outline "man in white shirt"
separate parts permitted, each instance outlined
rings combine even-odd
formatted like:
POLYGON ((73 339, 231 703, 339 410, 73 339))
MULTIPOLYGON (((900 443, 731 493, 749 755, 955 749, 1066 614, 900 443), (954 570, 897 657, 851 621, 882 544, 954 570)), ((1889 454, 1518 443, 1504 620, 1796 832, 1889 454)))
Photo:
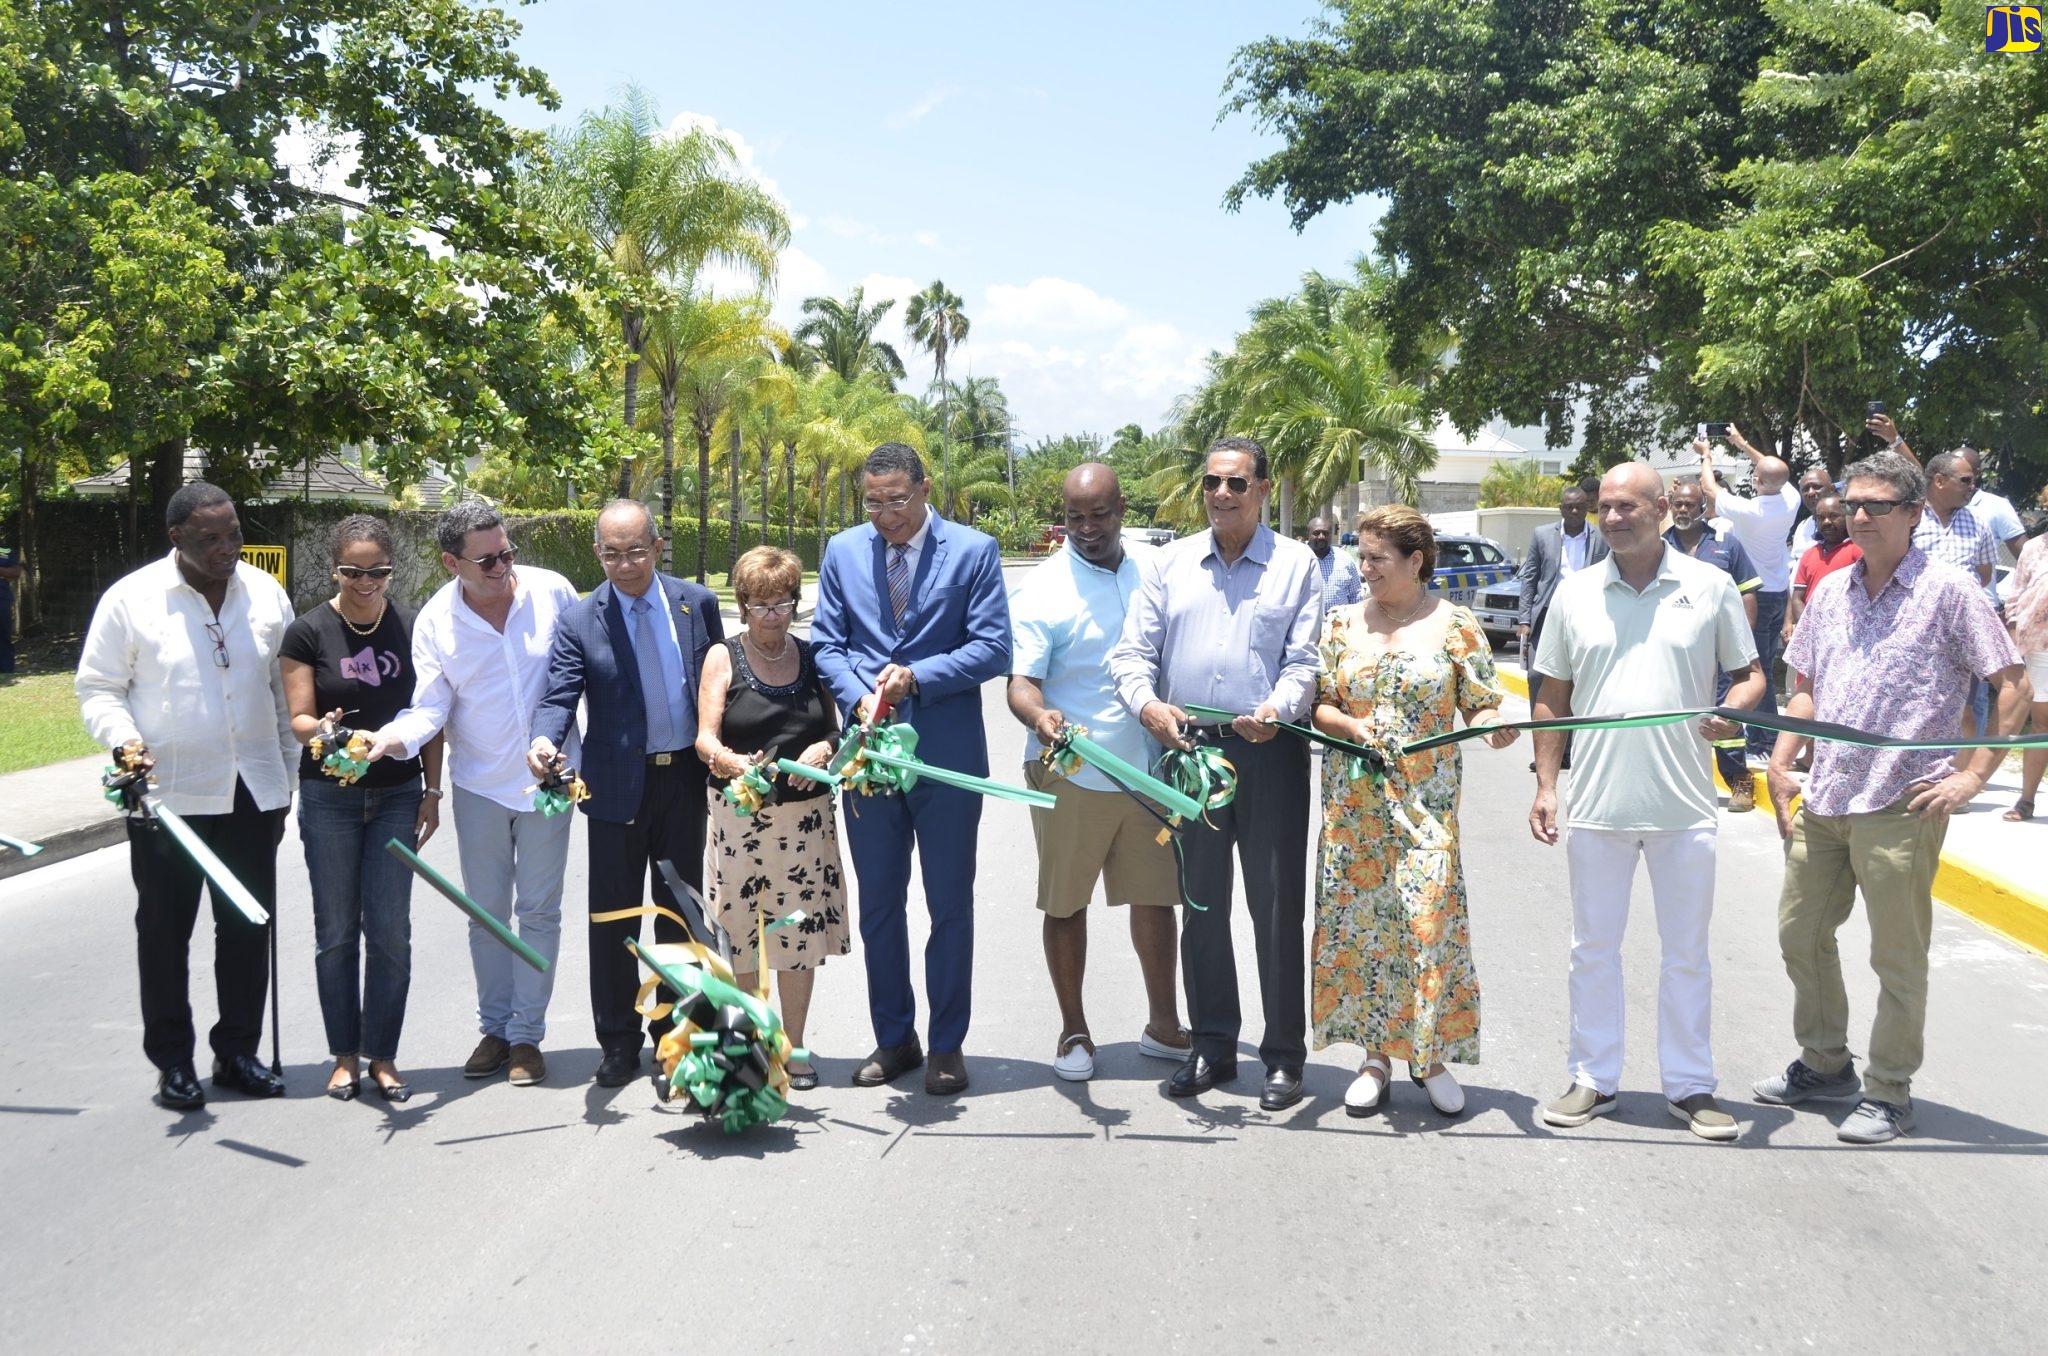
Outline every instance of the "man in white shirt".
MULTIPOLYGON (((1541 1112, 1550 1126, 1574 1127, 1614 1110, 1624 1048, 1621 948, 1638 858, 1647 862, 1662 953, 1658 1008, 1659 1058, 1663 1091, 1672 1114, 1703 1139, 1731 1140, 1736 1122, 1716 1105, 1711 1039, 1711 970, 1708 943, 1715 880, 1717 809, 1708 746, 1737 732, 1735 724, 1709 717, 1697 725, 1577 732, 1564 832, 1573 910, 1568 1065, 1573 1085, 1541 1112)), ((1559 584, 1535 663, 1546 679, 1531 711, 1536 719, 1711 706, 1719 672, 1735 679, 1722 705, 1753 709, 1764 684, 1741 598, 1727 572, 1670 548, 1659 530, 1669 505, 1659 475, 1644 463, 1627 463, 1610 470, 1600 485, 1599 523, 1611 552, 1607 565, 1579 573, 1559 584)), ((1545 845, 1559 842, 1558 776, 1564 744, 1561 731, 1536 733, 1538 791, 1530 815, 1532 834, 1545 845)))
MULTIPOLYGON (((536 808, 526 756, 528 730, 546 686, 550 649, 558 619, 579 600, 573 584, 557 573, 532 566, 518 567, 500 516, 480 500, 464 500, 442 514, 435 527, 444 566, 453 577, 422 607, 413 627, 414 704, 375 734, 371 758, 398 751, 408 758, 445 729, 455 825, 465 891, 478 905, 509 926, 516 917, 518 935, 551 963, 547 972, 536 972, 472 921, 469 946, 477 985, 480 1042, 463 1067, 466 1078, 488 1078, 510 1064, 510 1082, 523 1086, 542 1082, 547 1071, 541 1050, 560 939, 560 904, 573 815, 546 815, 536 808)), ((561 752, 572 765, 580 748, 573 728, 564 735, 561 752)))
MULTIPOLYGON (((184 820, 274 917, 276 906, 276 854, 297 773, 298 751, 277 658, 286 628, 295 619, 288 595, 270 576, 240 561, 242 531, 230 497, 212 484, 194 482, 174 493, 165 510, 173 552, 117 581, 99 601, 85 642, 75 684, 84 722, 95 741, 111 749, 139 740, 154 768, 157 797, 184 820)), ((204 878, 194 862, 153 819, 136 816, 126 825, 139 904, 136 913, 144 1052, 160 1072, 156 1102, 169 1109, 190 1111, 206 1101, 193 1065, 196 1040, 188 994, 188 953, 204 878)), ((269 971, 269 928, 249 922, 214 886, 215 979, 220 1018, 210 1033, 214 1084, 258 1097, 282 1096, 284 1083, 258 1060, 269 971)))
MULTIPOLYGON (((1756 494, 1751 500, 1728 491, 1717 481, 1710 444, 1704 439, 1695 439, 1691 447, 1702 459, 1701 485, 1707 496, 1707 512, 1726 519, 1730 530, 1743 545, 1761 580, 1752 635, 1765 687, 1757 710, 1776 713, 1775 665, 1789 599, 1793 561, 1788 542, 1800 504, 1799 492, 1790 484, 1790 468, 1785 461, 1753 447, 1731 423, 1727 441, 1750 458, 1756 494)), ((1751 727, 1745 740, 1753 766, 1767 762, 1776 738, 1772 731, 1751 727)))
POLYGON ((1322 581, 1325 613, 1334 607, 1361 603, 1363 595, 1362 575, 1357 561, 1349 552, 1333 546, 1333 531, 1329 519, 1318 517, 1310 520, 1307 526, 1307 543, 1316 557, 1318 574, 1322 581))

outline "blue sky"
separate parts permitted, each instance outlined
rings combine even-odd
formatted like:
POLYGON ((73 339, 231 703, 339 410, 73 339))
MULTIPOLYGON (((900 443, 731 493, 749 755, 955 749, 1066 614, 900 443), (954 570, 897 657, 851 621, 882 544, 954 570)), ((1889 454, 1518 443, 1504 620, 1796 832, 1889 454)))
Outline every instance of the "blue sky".
MULTIPOLYGON (((1001 377, 1022 437, 1160 424, 1173 398, 1195 382, 1203 354, 1228 343, 1254 301, 1291 290, 1304 270, 1342 271, 1370 242, 1371 208, 1360 203, 1328 211, 1297 237, 1278 202, 1256 200, 1234 216, 1221 208, 1222 193, 1273 142, 1242 116, 1216 122, 1232 51, 1267 34, 1299 35, 1319 9, 1313 2, 913 7, 788 4, 770 7, 580 0, 545 0, 513 13, 525 27, 520 54, 550 73, 564 102, 560 112, 515 107, 516 120, 543 127, 605 105, 628 80, 649 90, 666 120, 709 120, 734 139, 747 166, 786 203, 795 228, 778 287, 777 316, 790 323, 802 298, 866 283, 869 295, 905 296, 938 277, 963 297, 973 329, 952 370, 1001 377)), ((898 344, 920 391, 930 368, 898 344)))

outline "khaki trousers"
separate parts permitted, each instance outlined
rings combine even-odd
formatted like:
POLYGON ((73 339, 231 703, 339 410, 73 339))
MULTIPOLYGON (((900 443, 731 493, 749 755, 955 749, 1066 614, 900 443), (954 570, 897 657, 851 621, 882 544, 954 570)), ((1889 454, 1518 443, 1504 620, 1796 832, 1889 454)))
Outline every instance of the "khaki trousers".
POLYGON ((1870 1039, 1864 1081, 1865 1096, 1903 1106, 1910 1103, 1910 1079, 1922 1062, 1931 934, 1931 891, 1947 827, 1946 818, 1924 819, 1907 810, 1904 798, 1881 812, 1826 817, 1801 808, 1789 839, 1779 918, 1780 949, 1794 989, 1794 1030, 1804 1064, 1820 1073, 1836 1073, 1848 1065, 1848 1005, 1835 933, 1850 914, 1859 888, 1863 896, 1871 933, 1871 965, 1881 983, 1870 1039))

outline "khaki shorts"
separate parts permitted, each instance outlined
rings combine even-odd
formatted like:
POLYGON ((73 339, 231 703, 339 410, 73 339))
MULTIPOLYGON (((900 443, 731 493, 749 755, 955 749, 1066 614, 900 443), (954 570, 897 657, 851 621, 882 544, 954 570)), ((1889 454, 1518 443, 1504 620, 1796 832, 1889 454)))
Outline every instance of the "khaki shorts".
POLYGON ((1162 825, 1128 794, 1080 788, 1034 759, 1023 765, 1027 786, 1052 794, 1057 802, 1051 809, 1031 808, 1030 815, 1039 858, 1038 907, 1051 917, 1068 918, 1086 910, 1100 878, 1109 904, 1174 906, 1181 898, 1173 848, 1156 841, 1162 825))

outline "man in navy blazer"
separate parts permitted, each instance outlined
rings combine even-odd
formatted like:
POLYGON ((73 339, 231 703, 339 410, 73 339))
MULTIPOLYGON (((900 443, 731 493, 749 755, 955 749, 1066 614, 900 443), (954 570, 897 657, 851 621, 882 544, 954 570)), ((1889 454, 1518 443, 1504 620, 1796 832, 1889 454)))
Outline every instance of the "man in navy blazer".
MULTIPOLYGON (((888 442, 872 451, 863 468, 863 494, 870 523, 839 533, 826 545, 811 636, 819 670, 850 721, 864 718, 877 696, 919 731, 918 756, 931 764, 977 775, 989 771, 979 688, 1009 671, 1010 623, 998 546, 990 537, 932 512, 924 464, 908 445, 888 442)), ((877 1050, 852 1076, 856 1086, 879 1086, 925 1062, 917 1036, 906 915, 913 845, 919 858, 932 931, 924 954, 931 1061, 925 1081, 927 1093, 948 1094, 964 1091, 968 1080, 961 1050, 970 1021, 975 863, 981 796, 923 781, 904 794, 848 800, 844 823, 859 887, 859 916, 877 1050)))
MULTIPOLYGON (((693 888, 702 888, 706 824, 706 773, 693 748, 697 732, 696 700, 702 655, 724 636, 718 601, 710 589, 658 572, 662 546, 651 511, 635 500, 614 500, 599 513, 594 548, 608 581, 565 613, 553 637, 546 690, 534 715, 527 762, 537 776, 544 775, 575 720, 579 699, 587 704, 581 771, 591 794, 581 805, 588 818, 589 908, 593 914, 642 904, 652 864, 667 859, 693 888)), ((638 919, 589 924, 591 1001, 601 1057, 595 1080, 602 1087, 622 1086, 638 1074, 642 1031, 634 1002, 639 986, 638 964, 624 944, 640 932, 638 919)), ((654 903, 673 910, 678 904, 657 870, 652 881, 654 903)), ((680 927, 657 915, 656 940, 684 941, 680 927)), ((657 1040, 667 1023, 652 1027, 657 1040)))

